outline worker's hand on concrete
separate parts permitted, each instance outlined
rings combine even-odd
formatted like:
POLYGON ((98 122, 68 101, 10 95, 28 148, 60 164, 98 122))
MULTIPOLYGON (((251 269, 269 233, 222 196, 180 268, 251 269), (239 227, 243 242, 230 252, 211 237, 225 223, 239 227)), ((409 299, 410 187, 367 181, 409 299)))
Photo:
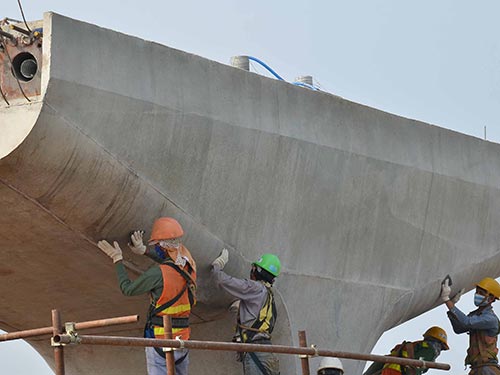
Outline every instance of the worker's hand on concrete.
POLYGON ((228 261, 228 250, 225 248, 223 248, 219 256, 212 262, 212 266, 218 266, 221 270, 224 268, 228 261))
POLYGON ((141 231, 134 231, 131 236, 131 243, 128 243, 129 248, 136 254, 140 255, 144 255, 146 251, 146 247, 143 242, 143 232, 141 231))
POLYGON ((459 301, 461 297, 465 292, 465 288, 461 288, 463 289, 460 289, 458 293, 454 295, 451 299, 451 301, 455 304, 459 301))
POLYGON ((118 243, 115 240, 113 246, 108 242, 106 240, 102 240, 97 243, 98 247, 107 255, 112 259, 114 263, 123 260, 122 251, 118 243))
POLYGON ((441 285, 441 292, 440 297, 442 300, 442 301, 446 302, 450 300, 451 287, 449 285, 449 280, 447 277, 441 285))

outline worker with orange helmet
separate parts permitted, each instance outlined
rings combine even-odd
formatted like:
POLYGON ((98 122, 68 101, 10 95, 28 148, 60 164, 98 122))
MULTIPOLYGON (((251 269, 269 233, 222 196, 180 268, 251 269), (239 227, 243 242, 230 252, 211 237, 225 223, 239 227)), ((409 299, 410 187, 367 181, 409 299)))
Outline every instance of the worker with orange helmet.
MULTIPOLYGON (((223 249, 221 253, 212 263, 212 273, 218 285, 224 290, 239 300, 237 316, 237 333, 233 341, 256 344, 271 344, 271 336, 277 316, 272 286, 281 269, 280 259, 275 254, 265 254, 252 264, 250 275, 250 279, 240 279, 228 275, 223 270, 229 259, 228 249, 223 249)), ((279 375, 279 362, 274 353, 247 352, 240 355, 238 359, 243 363, 243 374, 248 375, 279 375)))
MULTIPOLYGON (((476 284, 476 289, 474 297, 474 303, 478 308, 466 315, 454 305, 459 301, 456 297, 450 298, 451 290, 448 277, 441 285, 441 298, 449 309, 448 316, 452 325, 454 332, 458 334, 467 332, 469 335, 469 346, 465 360, 465 366, 469 365, 471 369, 469 374, 476 375, 500 375, 500 370, 497 355, 498 351, 497 344, 497 338, 500 326, 499 320, 491 306, 494 301, 500 298, 500 285, 495 279, 487 277, 476 284)), ((457 294, 460 296, 462 290, 457 294)))
MULTIPOLYGON (((97 246, 113 260, 118 276, 120 289, 125 296, 134 296, 149 293, 151 298, 144 335, 148 338, 165 338, 165 333, 163 327, 163 316, 167 315, 172 317, 172 335, 186 341, 190 338, 189 318, 191 309, 196 302, 195 296, 196 282, 196 264, 189 251, 182 243, 181 239, 184 233, 180 224, 174 219, 170 217, 160 217, 154 222, 151 235, 148 244, 153 246, 148 248, 143 242, 143 233, 139 231, 134 231, 131 236, 131 242, 129 246, 134 253, 148 256, 158 263, 143 273, 136 280, 130 280, 123 264, 122 250, 115 240, 113 246, 105 240, 98 241, 97 246)), ((163 375, 167 374, 165 356, 161 348, 145 347, 148 375, 163 375)), ((187 349, 174 350, 175 370, 176 375, 188 375, 189 353, 187 349)))
MULTIPOLYGON (((437 326, 433 326, 426 330, 423 335, 423 340, 413 341, 404 341, 400 344, 396 345, 391 351, 390 356, 413 359, 420 359, 431 362, 434 362, 440 354, 442 350, 448 350, 447 335, 445 330, 437 326)), ((374 375, 378 374, 385 375, 421 375, 429 369, 404 366, 391 363, 385 363, 374 362, 363 375, 374 375)))

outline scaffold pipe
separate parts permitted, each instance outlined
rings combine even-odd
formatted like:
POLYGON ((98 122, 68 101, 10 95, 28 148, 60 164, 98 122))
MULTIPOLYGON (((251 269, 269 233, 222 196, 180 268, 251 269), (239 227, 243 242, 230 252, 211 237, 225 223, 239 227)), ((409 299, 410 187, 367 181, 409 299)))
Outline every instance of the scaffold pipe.
MULTIPOLYGON (((172 340, 160 339, 108 336, 86 335, 79 335, 79 344, 98 345, 129 346, 152 347, 160 347, 183 348, 198 350, 212 350, 227 351, 250 352, 268 352, 282 354, 288 354, 342 358, 405 365, 421 368, 432 368, 440 370, 450 370, 450 364, 439 363, 420 360, 378 355, 354 353, 319 349, 313 346, 307 348, 276 345, 245 344, 239 343, 187 340, 186 341, 177 339, 172 340)), ((63 334, 54 337, 54 341, 64 344, 71 344, 71 336, 63 334)))
MULTIPOLYGON (((96 320, 75 323, 75 328, 78 330, 82 330, 86 329, 103 327, 115 325, 134 323, 139 320, 139 315, 132 315, 120 317, 96 320)), ((4 334, 0 334, 0 342, 46 335, 52 335, 53 331, 53 327, 51 326, 49 327, 45 327, 27 330, 18 331, 4 334)))

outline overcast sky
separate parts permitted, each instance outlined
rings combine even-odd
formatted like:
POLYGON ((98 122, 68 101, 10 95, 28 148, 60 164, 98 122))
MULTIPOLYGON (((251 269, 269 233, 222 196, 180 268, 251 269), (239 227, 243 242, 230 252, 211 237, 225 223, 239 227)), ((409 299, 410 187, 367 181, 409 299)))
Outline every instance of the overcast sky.
MULTIPOLYGON (((482 138, 485 125, 487 140, 500 142, 500 46, 499 1, 429 0, 412 1, 400 0, 344 0, 232 1, 226 0, 198 1, 186 0, 175 2, 165 1, 95 0, 81 1, 55 0, 31 1, 23 0, 24 10, 28 20, 41 19, 44 11, 50 11, 157 42, 227 64, 231 56, 243 54, 258 57, 267 63, 289 82, 299 75, 312 75, 324 90, 359 103, 482 138)), ((417 340, 428 327, 435 324, 440 325, 448 331, 452 350, 438 358, 453 365, 453 375, 466 374, 462 367, 468 337, 453 335, 446 317, 446 307, 441 307, 386 333, 373 351, 378 354, 385 354, 397 343, 405 339, 417 340)), ((35 360, 22 343, 3 343, 0 349, 0 361, 4 372, 19 374, 51 374, 42 360, 35 360)), ((2 0, 0 17, 21 18, 16 0, 2 0)), ((472 295, 467 295, 459 305, 465 311, 473 310, 472 295)), ((444 373, 430 370, 430 374, 444 373)))

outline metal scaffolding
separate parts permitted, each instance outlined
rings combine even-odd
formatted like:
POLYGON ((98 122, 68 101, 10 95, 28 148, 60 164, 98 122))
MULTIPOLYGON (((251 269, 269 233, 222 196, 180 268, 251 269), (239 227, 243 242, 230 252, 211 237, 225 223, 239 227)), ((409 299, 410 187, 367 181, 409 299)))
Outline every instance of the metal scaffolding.
POLYGON ((302 375, 310 375, 309 358, 317 356, 343 358, 356 360, 371 361, 396 364, 418 368, 432 368, 440 370, 450 370, 450 364, 439 363, 413 359, 367 354, 354 353, 319 349, 315 345, 307 346, 306 331, 299 331, 299 347, 287 346, 205 341, 173 339, 171 320, 170 316, 164 316, 163 321, 166 339, 89 335, 80 335, 78 331, 84 329, 102 327, 121 324, 134 323, 139 320, 139 316, 135 315, 76 323, 70 322, 62 325, 59 310, 52 310, 52 327, 46 327, 9 333, 0 335, 0 341, 5 341, 52 334, 51 343, 54 349, 55 365, 55 375, 65 375, 64 360, 64 346, 73 344, 94 345, 129 346, 150 347, 161 347, 166 354, 167 374, 175 374, 174 349, 184 349, 246 352, 262 352, 297 355, 301 358, 302 375))

